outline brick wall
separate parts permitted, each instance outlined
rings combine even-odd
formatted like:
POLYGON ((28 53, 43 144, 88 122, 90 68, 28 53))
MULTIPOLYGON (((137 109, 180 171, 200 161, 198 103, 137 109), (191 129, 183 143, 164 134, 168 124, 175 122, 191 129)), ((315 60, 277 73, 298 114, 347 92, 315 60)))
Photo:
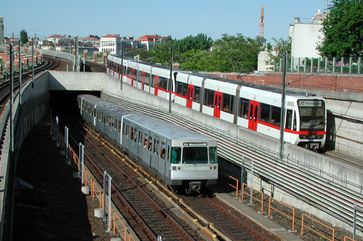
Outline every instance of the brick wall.
MULTIPOLYGON (((363 93, 363 75, 343 75, 321 74, 292 73, 287 75, 287 80, 286 84, 293 88, 314 89, 333 91, 344 92, 352 92, 363 93)), ((259 85, 265 85, 280 86, 282 77, 281 73, 268 73, 257 75, 238 75, 234 73, 215 73, 214 72, 215 76, 238 81, 242 81, 259 85)))

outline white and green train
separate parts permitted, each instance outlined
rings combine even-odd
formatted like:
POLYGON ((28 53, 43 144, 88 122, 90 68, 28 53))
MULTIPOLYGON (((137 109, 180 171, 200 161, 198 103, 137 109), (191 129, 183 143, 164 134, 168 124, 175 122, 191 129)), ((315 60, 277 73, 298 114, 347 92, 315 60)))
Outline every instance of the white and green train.
POLYGON ((200 190, 206 186, 217 182, 218 176, 217 145, 216 140, 205 135, 200 134, 168 122, 146 115, 130 111, 123 109, 116 105, 91 95, 78 95, 78 104, 82 118, 91 126, 108 138, 117 143, 118 146, 143 164, 143 165, 151 170, 169 186, 175 188, 175 187, 184 189, 187 194, 200 190))

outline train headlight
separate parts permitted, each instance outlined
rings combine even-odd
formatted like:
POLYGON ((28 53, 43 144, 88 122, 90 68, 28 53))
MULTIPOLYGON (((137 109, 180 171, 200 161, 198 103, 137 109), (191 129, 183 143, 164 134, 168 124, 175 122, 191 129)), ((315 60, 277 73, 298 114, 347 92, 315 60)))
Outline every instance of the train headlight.
POLYGON ((176 168, 177 167, 173 166, 173 170, 176 170, 176 168))
POLYGON ((214 166, 213 169, 216 170, 217 168, 217 166, 214 166))

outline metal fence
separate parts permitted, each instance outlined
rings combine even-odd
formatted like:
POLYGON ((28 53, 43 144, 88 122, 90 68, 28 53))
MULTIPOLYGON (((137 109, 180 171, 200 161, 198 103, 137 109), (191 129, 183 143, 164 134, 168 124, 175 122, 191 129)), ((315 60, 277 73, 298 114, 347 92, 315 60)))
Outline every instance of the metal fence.
MULTIPOLYGON (((310 58, 304 57, 306 58, 288 58, 288 66, 287 71, 290 72, 316 73, 324 73, 347 74, 363 74, 363 66, 361 57, 347 57, 335 58, 337 57, 329 58, 325 57, 315 58, 310 58)), ((283 60, 281 57, 279 60, 275 62, 274 67, 274 72, 282 72, 283 60)))

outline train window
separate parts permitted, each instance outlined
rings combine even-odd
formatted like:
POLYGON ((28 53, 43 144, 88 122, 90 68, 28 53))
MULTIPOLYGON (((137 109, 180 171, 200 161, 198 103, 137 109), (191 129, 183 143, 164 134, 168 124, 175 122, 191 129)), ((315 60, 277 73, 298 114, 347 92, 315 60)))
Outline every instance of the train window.
POLYGON ((182 163, 185 164, 203 164, 208 163, 208 156, 207 147, 184 147, 183 150, 182 163))
POLYGON ((127 136, 128 134, 128 125, 127 124, 123 124, 123 135, 127 136))
POLYGON ((300 130, 324 130, 324 126, 325 112, 324 102, 320 100, 298 100, 300 126, 300 130))
POLYGON ((287 110, 286 115, 286 123, 285 127, 286 126, 285 128, 287 129, 291 129, 292 127, 292 110, 287 110))
POLYGON ((217 163, 218 162, 217 149, 216 147, 210 147, 209 150, 209 159, 211 164, 217 163))
POLYGON ((150 74, 148 73, 143 73, 145 74, 144 79, 144 84, 149 85, 150 85, 150 74))
POLYGON ((270 123, 274 125, 278 125, 278 126, 280 125, 281 115, 281 108, 273 106, 271 108, 271 116, 270 123))
POLYGON ((176 82, 176 93, 180 95, 185 96, 187 95, 187 84, 180 82, 176 82))
POLYGON ((244 118, 247 119, 248 117, 249 104, 249 100, 244 98, 240 98, 240 103, 241 101, 240 105, 239 116, 244 118))
POLYGON ((137 138, 137 130, 135 128, 131 127, 130 129, 130 133, 129 137, 132 141, 136 142, 137 138))
POLYGON ((200 92, 201 88, 197 86, 194 86, 194 92, 193 101, 199 103, 200 103, 200 92))
POLYGON ((129 136, 128 134, 129 139, 133 140, 134 130, 133 132, 133 127, 130 127, 129 136))
POLYGON ((134 129, 134 142, 137 142, 138 132, 139 132, 135 127, 134 129))
POLYGON ((214 105, 214 92, 213 90, 205 89, 204 101, 204 105, 206 105, 210 107, 213 107, 214 105))
POLYGON ((160 158, 165 160, 166 156, 167 147, 166 144, 167 143, 161 142, 161 145, 160 158))
POLYGON ((296 115, 296 111, 294 111, 293 124, 293 130, 297 130, 297 122, 296 115))
POLYGON ((160 76, 159 85, 158 84, 159 88, 161 88, 167 90, 168 88, 167 89, 168 79, 167 78, 161 77, 160 76))
POLYGON ((136 70, 137 69, 133 69, 132 67, 131 72, 131 76, 130 77, 135 80, 136 78, 136 73, 137 75, 136 70))
POLYGON ((260 114, 259 119, 266 122, 269 122, 270 118, 270 107, 272 106, 265 104, 261 103, 260 108, 260 114))
POLYGON ((142 131, 139 131, 138 134, 138 143, 141 143, 142 142, 142 138, 143 134, 142 131))
POLYGON ((121 132, 121 123, 118 119, 117 121, 117 131, 120 132, 121 132))
POLYGON ((152 87, 156 87, 154 86, 158 87, 159 86, 159 82, 160 80, 159 76, 153 75, 152 74, 152 79, 151 84, 152 82, 152 87))
POLYGON ((92 113, 93 117, 96 117, 96 109, 93 109, 92 113))
POLYGON ((112 128, 113 126, 114 122, 113 124, 113 118, 111 116, 109 119, 109 124, 112 128))
POLYGON ((144 135, 144 149, 148 149, 148 136, 146 135, 144 135))
POLYGON ((131 68, 129 67, 127 67, 126 71, 126 75, 131 76, 132 74, 131 68))
POLYGON ((152 137, 149 137, 148 146, 148 150, 151 151, 152 151, 152 145, 153 141, 152 143, 152 137))
POLYGON ((180 163, 181 155, 181 148, 179 147, 172 147, 171 150, 171 154, 170 163, 173 164, 178 164, 180 163))
POLYGON ((222 110, 225 112, 232 113, 233 111, 233 102, 234 96, 227 94, 223 94, 222 110))
POLYGON ((136 80, 137 82, 141 82, 141 80, 142 72, 138 70, 136 70, 136 80))

